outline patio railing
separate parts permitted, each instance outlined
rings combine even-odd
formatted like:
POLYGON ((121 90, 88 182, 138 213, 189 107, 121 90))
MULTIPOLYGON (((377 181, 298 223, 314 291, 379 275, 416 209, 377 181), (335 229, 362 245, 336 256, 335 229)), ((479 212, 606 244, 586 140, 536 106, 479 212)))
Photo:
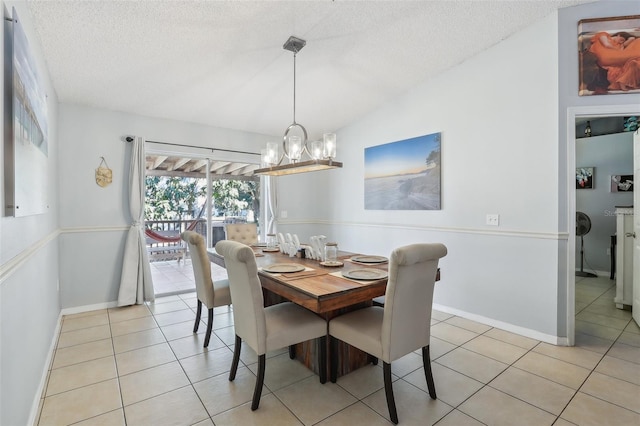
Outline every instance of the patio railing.
MULTIPOLYGON (((202 235, 206 238, 207 224, 205 218, 184 220, 159 220, 145 221, 145 228, 158 235, 160 239, 155 239, 147 234, 146 241, 150 261, 171 260, 179 260, 184 259, 186 252, 186 246, 180 238, 180 234, 188 229, 192 230, 202 235)), ((219 241, 225 239, 225 234, 224 227, 225 223, 237 223, 243 221, 241 218, 231 217, 227 217, 222 220, 213 222, 212 227, 212 245, 214 245, 219 241)))

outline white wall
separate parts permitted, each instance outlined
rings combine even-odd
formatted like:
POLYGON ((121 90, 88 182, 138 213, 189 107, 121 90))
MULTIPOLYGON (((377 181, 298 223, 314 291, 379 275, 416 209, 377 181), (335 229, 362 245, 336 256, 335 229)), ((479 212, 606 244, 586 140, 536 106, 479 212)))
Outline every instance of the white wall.
MULTIPOLYGON (((576 139, 576 164, 580 167, 595 167, 593 189, 581 189, 576 191, 576 209, 587 214, 591 219, 592 227, 589 233, 584 236, 585 248, 585 270, 589 272, 597 271, 606 276, 610 274, 610 266, 611 256, 606 253, 610 246, 610 236, 616 233, 616 225, 615 206, 633 206, 633 193, 611 192, 611 175, 628 174, 633 175, 633 132, 629 132, 580 139, 576 139)), ((576 268, 580 269, 580 256, 578 251, 576 258, 576 268)), ((579 244, 576 249, 580 249, 579 244)))
MULTIPOLYGON (((131 146, 123 140, 126 135, 141 136, 148 140, 259 153, 268 136, 211 127, 176 121, 156 119, 83 106, 65 104, 60 106, 60 168, 68 172, 60 174, 60 220, 62 231, 60 239, 60 261, 61 303, 63 308, 94 305, 117 300, 125 238, 130 221, 128 202, 128 188, 129 162, 131 146), (103 156, 113 171, 113 183, 104 189, 95 183, 95 171, 101 160, 103 156)), ((176 148, 153 145, 154 149, 176 150, 176 148)), ((211 154, 217 159, 229 154, 221 153, 211 154)))
POLYGON ((320 222, 320 228, 344 250, 388 255, 395 246, 416 242, 438 241, 447 245, 450 254, 441 261, 442 279, 437 286, 435 302, 462 315, 498 325, 511 324, 510 328, 553 342, 557 333, 557 242, 567 236, 558 233, 557 204, 558 185, 557 66, 557 17, 553 15, 423 85, 339 132, 339 159, 346 165, 340 170, 323 173, 316 202, 299 203, 301 188, 294 192, 293 183, 281 180, 281 187, 292 187, 282 192, 280 208, 298 213, 281 222, 280 227, 303 232, 301 222, 308 218, 312 229, 317 226, 314 208, 327 197, 332 201, 325 205, 328 223, 320 222), (442 132, 442 211, 364 211, 364 148, 435 132, 442 132), (489 227, 485 223, 487 213, 500 213, 500 227, 489 227))
MULTIPOLYGON (((46 362, 51 350, 60 311, 58 289, 58 246, 57 242, 58 228, 58 174, 57 97, 49 79, 39 43, 31 24, 30 15, 24 2, 3 2, 4 17, 12 18, 11 8, 15 6, 36 61, 48 98, 47 102, 49 130, 48 184, 49 208, 46 213, 22 218, 0 217, 0 425, 26 425, 38 402, 39 390, 48 367, 46 362)), ((0 173, 1 203, 5 206, 4 185, 4 173, 0 173)), ((3 48, 8 34, 2 33, 3 56, 8 53, 3 48)), ((4 164, 4 151, 0 149, 0 164, 4 164)), ((3 98, 8 96, 3 87, 3 98)))

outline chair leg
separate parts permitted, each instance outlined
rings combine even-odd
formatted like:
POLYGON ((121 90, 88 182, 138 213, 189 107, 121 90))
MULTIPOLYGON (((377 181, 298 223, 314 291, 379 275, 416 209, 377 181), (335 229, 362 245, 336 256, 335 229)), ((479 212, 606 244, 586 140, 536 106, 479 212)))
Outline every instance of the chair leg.
POLYGON ((289 346, 289 355, 290 359, 294 359, 296 356, 296 345, 294 344, 289 346))
POLYGON ((206 333, 205 338, 204 347, 208 347, 211 335, 213 322, 213 308, 209 308, 208 311, 208 320, 206 333))
POLYGON ((319 338, 319 363, 318 367, 319 369, 320 383, 325 385, 327 378, 327 336, 323 336, 319 338))
POLYGON ((368 359, 367 361, 374 365, 377 365, 378 363, 378 358, 370 354, 367 354, 368 359))
POLYGON ((430 396, 433 399, 437 399, 436 394, 435 385, 432 373, 431 365, 430 360, 430 354, 429 347, 428 345, 422 348, 423 361, 423 365, 425 374, 426 381, 427 383, 430 396))
POLYGON ((195 322, 193 332, 196 333, 199 327, 199 323, 201 318, 202 304, 203 303, 199 300, 197 300, 197 309, 195 322))
POLYGON ((229 375, 229 381, 233 381, 235 378, 240 357, 242 341, 240 337, 237 334, 235 337, 235 342, 234 353, 231 368, 229 375))
POLYGON ((260 398, 263 385, 264 381, 265 369, 265 365, 266 353, 259 356, 258 370, 258 374, 254 391, 253 399, 251 408, 254 412, 259 406, 260 398))
POLYGON ((335 384, 337 380, 338 356, 337 349, 338 341, 339 340, 330 335, 329 349, 330 359, 330 381, 335 384))
POLYGON ((385 391, 387 401, 388 409, 390 416, 391 421, 395 424, 398 424, 398 419, 396 407, 393 393, 391 371, 391 364, 383 361, 383 372, 385 391))

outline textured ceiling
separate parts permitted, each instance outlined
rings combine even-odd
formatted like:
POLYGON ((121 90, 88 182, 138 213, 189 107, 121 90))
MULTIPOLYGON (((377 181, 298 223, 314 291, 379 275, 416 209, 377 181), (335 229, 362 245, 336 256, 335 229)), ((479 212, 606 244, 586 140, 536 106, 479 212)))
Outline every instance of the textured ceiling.
POLYGON ((61 102, 95 106, 107 109, 280 136, 293 119, 293 54, 281 47, 291 34, 307 40, 307 46, 297 55, 297 121, 305 126, 313 139, 328 131, 335 131, 421 82, 488 48, 557 9, 591 1, 587 0, 484 1, 123 1, 32 1, 28 3, 56 92, 61 102))

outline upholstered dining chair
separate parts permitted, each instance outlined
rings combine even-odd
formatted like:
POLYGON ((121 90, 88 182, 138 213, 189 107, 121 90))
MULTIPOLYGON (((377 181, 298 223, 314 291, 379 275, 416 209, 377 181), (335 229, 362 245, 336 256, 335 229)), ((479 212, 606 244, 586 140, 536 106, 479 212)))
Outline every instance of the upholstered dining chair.
POLYGON ((225 225, 226 239, 239 242, 248 245, 258 244, 258 240, 257 225, 254 223, 230 223, 225 225))
POLYGON ((191 231, 186 231, 181 234, 181 239, 187 243, 191 256, 196 286, 197 300, 197 309, 195 323, 193 332, 196 333, 199 327, 203 303, 208 309, 208 313, 207 328, 205 336, 204 347, 208 347, 212 330, 213 320, 213 308, 231 304, 231 297, 229 287, 228 280, 220 280, 214 283, 211 276, 211 265, 207 255, 204 238, 198 233, 191 231))
POLYGON ((258 371, 251 409, 256 410, 259 405, 264 380, 266 352, 275 350, 313 339, 319 338, 319 361, 320 383, 326 383, 326 341, 327 325, 326 321, 307 309, 290 302, 264 307, 263 295, 253 250, 244 244, 233 241, 225 240, 218 242, 215 247, 216 252, 223 256, 229 279, 229 283, 234 306, 235 347, 229 380, 233 382, 236 374, 243 340, 258 354, 258 371))
POLYGON ((337 363, 336 339, 343 341, 383 361, 383 374, 386 398, 391 421, 397 425, 398 419, 393 392, 391 374, 391 362, 396 360, 417 349, 422 349, 423 366, 430 396, 436 400, 436 391, 431 369, 429 350, 431 317, 434 287, 439 259, 447 255, 447 248, 441 244, 414 244, 395 249, 391 254, 389 262, 389 275, 385 296, 384 307, 373 306, 355 311, 333 318, 329 323, 331 367, 331 381, 335 383, 337 375, 336 367, 337 363))

